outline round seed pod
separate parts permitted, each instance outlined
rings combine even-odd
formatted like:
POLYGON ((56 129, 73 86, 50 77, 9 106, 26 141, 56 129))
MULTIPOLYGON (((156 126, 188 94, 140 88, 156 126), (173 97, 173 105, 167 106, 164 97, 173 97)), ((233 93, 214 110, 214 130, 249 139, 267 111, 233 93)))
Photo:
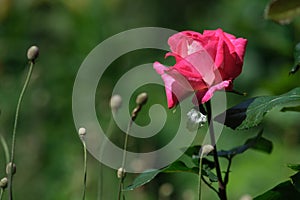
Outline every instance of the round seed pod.
POLYGON ((9 175, 12 171, 12 175, 14 175, 16 172, 16 166, 13 162, 13 164, 10 162, 9 162, 6 167, 6 174, 8 174, 9 175))
POLYGON ((28 49, 27 54, 28 61, 29 60, 34 62, 36 60, 39 55, 39 48, 36 46, 32 46, 28 49))

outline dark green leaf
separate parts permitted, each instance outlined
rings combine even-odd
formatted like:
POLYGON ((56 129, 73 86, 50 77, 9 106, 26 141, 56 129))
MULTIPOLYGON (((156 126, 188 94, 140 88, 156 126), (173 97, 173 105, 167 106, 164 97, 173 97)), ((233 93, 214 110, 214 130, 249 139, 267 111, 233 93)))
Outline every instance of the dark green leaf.
MULTIPOLYGON (((229 127, 233 129, 240 129, 238 130, 248 129, 258 125, 261 123, 266 113, 267 113, 276 107, 282 108, 285 107, 300 106, 300 88, 295 88, 287 93, 277 96, 267 96, 259 97, 252 99, 250 99, 235 106, 231 108, 226 111, 226 119, 224 124, 229 127)), ((220 117, 218 116, 215 119, 217 122, 220 117)), ((220 114, 224 116, 224 113, 220 114)))
POLYGON ((300 1, 298 0, 272 0, 267 6, 265 12, 265 18, 273 20, 281 24, 285 24, 290 23, 291 20, 295 17, 300 14, 300 1))
POLYGON ((291 182, 292 181, 288 181, 281 183, 275 187, 261 195, 253 199, 256 200, 299 200, 300 193, 297 191, 291 182))
POLYGON ((291 175, 292 183, 293 185, 298 192, 300 192, 300 172, 297 173, 292 176, 291 175))
POLYGON ((246 143, 247 144, 249 144, 250 148, 261 151, 267 153, 271 153, 273 148, 273 146, 272 142, 262 137, 261 137, 257 139, 256 138, 247 140, 246 143))
POLYGON ((210 170, 212 169, 207 166, 203 166, 202 171, 202 175, 207 176, 211 182, 218 182, 218 177, 210 170))
POLYGON ((300 43, 299 43, 295 46, 294 55, 294 66, 289 73, 290 74, 294 74, 299 70, 300 66, 300 43))
POLYGON ((266 153, 271 153, 273 147, 272 142, 262 137, 263 130, 261 130, 256 137, 248 139, 243 145, 242 145, 226 151, 224 150, 218 151, 218 156, 223 157, 231 157, 242 153, 251 148, 254 149, 262 151, 266 153))
POLYGON ((162 170, 148 170, 142 173, 135 179, 131 185, 124 189, 124 191, 127 191, 132 190, 141 186, 149 182, 157 176, 161 171, 162 170))
POLYGON ((294 111, 295 112, 300 112, 300 106, 296 106, 298 107, 285 107, 280 110, 282 112, 294 111))
POLYGON ((191 168, 187 167, 185 163, 181 161, 176 161, 161 171, 166 173, 181 172, 187 172, 194 173, 198 174, 199 168, 197 167, 193 167, 191 168))
POLYGON ((288 164, 288 167, 296 171, 300 171, 300 164, 288 164))

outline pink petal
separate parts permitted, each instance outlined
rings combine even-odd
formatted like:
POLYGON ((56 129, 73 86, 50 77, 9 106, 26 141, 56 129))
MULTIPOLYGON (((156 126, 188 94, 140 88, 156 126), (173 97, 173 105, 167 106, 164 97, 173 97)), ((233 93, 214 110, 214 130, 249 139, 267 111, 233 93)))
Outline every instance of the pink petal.
POLYGON ((225 80, 227 81, 224 81, 218 84, 211 87, 210 87, 201 100, 201 103, 204 103, 210 100, 212 97, 215 91, 224 89, 229 86, 231 81, 229 80, 225 80))
POLYGON ((168 106, 170 108, 174 107, 178 102, 182 100, 188 96, 194 91, 191 85, 187 80, 187 79, 174 69, 170 68, 168 68, 157 62, 154 63, 154 69, 158 72, 156 73, 160 74, 163 80, 165 85, 165 89, 167 98, 168 106))

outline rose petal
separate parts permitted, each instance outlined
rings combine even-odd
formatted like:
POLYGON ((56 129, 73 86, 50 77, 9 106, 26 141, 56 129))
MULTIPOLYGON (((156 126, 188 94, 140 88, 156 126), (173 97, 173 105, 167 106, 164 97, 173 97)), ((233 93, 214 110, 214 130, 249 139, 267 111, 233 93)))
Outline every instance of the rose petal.
POLYGON ((229 80, 225 80, 227 81, 224 81, 218 84, 211 87, 210 87, 201 100, 201 102, 202 104, 210 100, 212 97, 215 91, 224 89, 229 86, 231 81, 229 80))

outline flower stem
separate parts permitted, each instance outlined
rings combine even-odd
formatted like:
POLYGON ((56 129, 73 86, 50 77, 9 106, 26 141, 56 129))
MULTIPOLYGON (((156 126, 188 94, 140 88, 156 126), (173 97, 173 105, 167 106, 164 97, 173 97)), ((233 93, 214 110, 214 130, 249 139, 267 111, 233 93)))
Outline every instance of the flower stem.
POLYGON ((84 170, 83 185, 84 183, 83 187, 83 191, 82 200, 86 199, 85 198, 86 191, 87 173, 87 155, 86 144, 84 139, 82 139, 83 148, 84 154, 84 170))
POLYGON ((226 186, 223 180, 220 168, 220 165, 218 157, 217 150, 216 142, 214 130, 212 118, 212 113, 211 102, 209 101, 206 103, 205 104, 207 109, 208 121, 210 136, 211 141, 211 145, 214 147, 213 152, 213 156, 215 164, 217 176, 218 177, 219 189, 218 195, 221 200, 227 200, 226 190, 226 186))
MULTIPOLYGON (((14 162, 14 158, 16 142, 16 131, 18 123, 19 114, 20 108, 23 98, 25 92, 31 77, 34 65, 34 63, 33 61, 29 61, 30 64, 28 73, 24 84, 19 97, 17 105, 16 110, 14 121, 13 131, 12 136, 11 155, 10 163, 11 161, 11 164, 12 162, 10 171, 12 172, 12 167, 14 162)), ((13 174, 11 173, 9 173, 8 189, 9 191, 9 200, 12 200, 13 198, 12 186, 13 178, 13 174)))
MULTIPOLYGON (((123 150, 123 155, 121 169, 124 169, 125 164, 127 155, 127 149, 129 134, 131 127, 132 127, 133 119, 131 118, 128 125, 125 138, 123 150)), ((119 185, 118 200, 121 200, 122 193, 124 180, 124 176, 123 175, 120 179, 119 185)))
POLYGON ((201 186, 202 180, 201 182, 202 174, 202 158, 200 155, 199 162, 199 170, 198 185, 198 200, 201 200, 201 186))
MULTIPOLYGON (((102 163, 100 163, 99 168, 98 186, 98 190, 97 199, 100 200, 102 199, 103 195, 103 175, 104 175, 103 171, 103 167, 102 163)), ((115 113, 114 111, 110 119, 108 127, 106 133, 107 131, 107 136, 109 139, 113 131, 114 123, 114 117, 115 113)), ((104 142, 102 144, 100 152, 100 157, 104 156, 103 155, 103 152, 107 143, 105 139, 104 142)))
POLYGON ((5 158, 6 163, 9 163, 10 160, 9 155, 9 149, 7 143, 5 139, 1 134, 0 137, 0 138, 3 149, 4 150, 5 158))

